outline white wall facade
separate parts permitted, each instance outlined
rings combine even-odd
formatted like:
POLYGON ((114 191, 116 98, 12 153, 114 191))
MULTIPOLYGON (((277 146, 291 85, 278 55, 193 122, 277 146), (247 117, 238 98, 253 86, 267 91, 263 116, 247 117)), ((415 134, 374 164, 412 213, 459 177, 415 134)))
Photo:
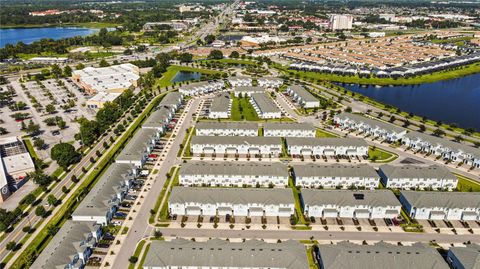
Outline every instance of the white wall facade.
POLYGON ((235 216, 240 216, 251 217, 255 216, 288 217, 294 213, 295 208, 294 203, 288 204, 268 204, 250 203, 244 204, 224 203, 206 204, 185 202, 187 203, 169 203, 169 210, 170 214, 183 215, 192 215, 190 213, 198 213, 194 210, 188 210, 188 208, 200 208, 200 215, 209 216, 222 215, 226 215, 225 213, 235 216), (231 212, 227 208, 231 208, 231 212))
POLYGON ((422 189, 420 190, 431 189, 436 190, 447 189, 450 191, 454 190, 457 186, 458 180, 451 179, 435 178, 390 178, 382 177, 382 182, 385 184, 386 188, 409 189, 422 189))
POLYGON ((267 155, 271 154, 274 156, 280 156, 282 149, 282 145, 278 145, 274 144, 270 145, 266 145, 258 144, 259 145, 252 144, 248 145, 244 144, 240 145, 232 144, 191 144, 191 150, 193 154, 203 154, 201 153, 210 154, 214 153, 217 154, 258 154, 267 155))
POLYGON ((196 135, 201 136, 258 136, 258 130, 248 129, 209 129, 204 128, 200 129, 196 129, 196 135))
POLYGON ((339 146, 317 145, 313 146, 309 145, 288 145, 287 149, 290 155, 298 155, 309 156, 313 155, 332 156, 346 155, 359 157, 368 156, 368 146, 339 146))
POLYGON ((383 129, 378 126, 371 126, 363 122, 356 122, 350 119, 342 119, 338 117, 334 117, 334 123, 340 127, 341 129, 345 129, 358 131, 365 134, 365 135, 369 135, 375 138, 380 138, 381 140, 385 140, 391 142, 400 141, 407 132, 406 130, 399 132, 392 131, 383 129))
POLYGON ((304 188, 317 188, 321 187, 326 188, 335 188, 339 186, 345 189, 351 186, 359 187, 363 187, 367 189, 373 189, 378 187, 379 183, 380 177, 376 178, 364 177, 331 177, 323 176, 307 177, 303 177, 295 176, 295 185, 300 186, 304 188))
POLYGON ((184 175, 180 174, 179 179, 180 185, 185 186, 200 186, 204 185, 208 186, 237 187, 243 187, 244 185, 253 187, 258 184, 263 187, 269 187, 271 184, 276 187, 283 187, 288 185, 288 176, 257 175, 184 175))
POLYGON ((305 205, 305 212, 309 217, 328 218, 334 218, 338 217, 343 218, 381 219, 386 218, 394 218, 400 215, 401 206, 386 206, 376 207, 365 205, 356 205, 344 206, 329 204, 323 205, 305 205))
POLYGON ((265 137, 315 137, 317 131, 313 130, 309 130, 285 129, 273 129, 275 130, 270 129, 266 129, 264 128, 263 132, 265 137))

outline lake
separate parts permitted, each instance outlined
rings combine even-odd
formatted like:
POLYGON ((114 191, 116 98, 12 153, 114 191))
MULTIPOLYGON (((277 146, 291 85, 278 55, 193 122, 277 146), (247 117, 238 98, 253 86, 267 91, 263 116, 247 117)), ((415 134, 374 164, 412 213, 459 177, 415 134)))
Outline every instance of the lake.
POLYGON ((201 73, 195 72, 179 71, 171 80, 171 82, 177 83, 191 80, 200 80, 202 75, 201 73))
POLYGON ((454 123, 463 128, 474 128, 480 131, 480 73, 460 78, 432 83, 416 85, 385 87, 366 86, 354 85, 341 85, 350 90, 359 93, 381 102, 387 104, 397 107, 404 111, 446 123, 454 123))
POLYGON ((40 28, 22 28, 0 29, 0 48, 2 48, 7 44, 15 44, 21 41, 27 44, 37 41, 44 38, 48 38, 59 39, 72 37, 77 36, 84 36, 92 34, 98 31, 99 29, 88 28, 74 27, 42 27, 40 28))

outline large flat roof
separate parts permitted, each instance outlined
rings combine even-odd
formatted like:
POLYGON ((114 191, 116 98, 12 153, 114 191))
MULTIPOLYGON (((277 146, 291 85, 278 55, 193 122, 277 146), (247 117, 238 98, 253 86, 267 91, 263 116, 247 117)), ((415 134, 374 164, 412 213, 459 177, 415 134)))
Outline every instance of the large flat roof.
POLYGON ((224 145, 270 145, 281 146, 282 144, 281 138, 277 137, 259 137, 237 136, 194 136, 191 141, 191 145, 198 144, 208 144, 213 145, 217 144, 224 145))
POLYGON ((421 178, 425 179, 429 178, 440 179, 457 179, 445 166, 433 165, 428 166, 410 165, 404 165, 400 166, 387 164, 380 166, 380 169, 387 178, 421 178))
POLYGON ((349 164, 293 164, 292 167, 296 176, 299 177, 361 177, 380 178, 376 171, 373 167, 367 164, 357 164, 353 165, 349 164))
POLYGON ((225 268, 229 267, 242 268, 274 268, 297 269, 308 269, 309 267, 305 246, 295 241, 288 241, 280 243, 268 243, 258 240, 251 240, 235 243, 218 239, 211 239, 205 242, 196 242, 184 239, 175 239, 169 242, 165 241, 152 241, 144 263, 144 267, 152 268, 157 267, 179 267, 225 268))
POLYGON ((413 268, 424 269, 449 269, 449 267, 442 257, 435 248, 429 246, 424 244, 417 243, 411 246, 401 246, 380 242, 373 245, 358 245, 347 242, 340 242, 335 245, 325 244, 318 245, 321 260, 322 268, 334 269, 357 268, 382 269, 386 268, 395 269, 413 268))
POLYGON ((253 176, 257 175, 262 176, 281 176, 288 177, 288 167, 282 163, 276 162, 229 162, 207 161, 190 161, 181 165, 180 175, 213 175, 236 176, 253 176))
POLYGON ((423 191, 405 191, 401 191, 401 195, 405 197, 409 204, 415 207, 420 208, 425 207, 430 208, 434 207, 457 208, 480 208, 480 192, 445 192, 423 191))
POLYGON ((222 203, 247 204, 251 203, 272 204, 290 204, 294 203, 294 199, 293 194, 290 188, 286 189, 273 188, 208 188, 186 187, 173 187, 169 200, 169 203, 207 203, 211 204, 222 203))
POLYGON ((366 205, 375 207, 382 206, 402 206, 392 191, 388 190, 329 190, 307 189, 302 189, 301 195, 305 204, 314 205, 326 205, 349 206, 366 205))

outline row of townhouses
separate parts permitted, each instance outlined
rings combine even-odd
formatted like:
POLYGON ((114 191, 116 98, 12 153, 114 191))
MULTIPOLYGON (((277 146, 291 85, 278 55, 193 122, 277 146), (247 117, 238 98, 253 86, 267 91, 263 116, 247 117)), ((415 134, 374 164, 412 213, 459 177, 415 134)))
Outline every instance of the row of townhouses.
POLYGON ((263 94, 266 92, 264 87, 252 86, 238 86, 234 88, 233 89, 233 93, 235 97, 251 97, 253 93, 254 94, 263 94))
POLYGON ((315 108, 320 107, 320 103, 318 99, 302 86, 298 85, 294 85, 287 87, 286 91, 292 98, 297 104, 303 108, 315 108))
POLYGON ((230 94, 227 92, 223 92, 214 97, 210 106, 208 114, 208 118, 213 119, 226 119, 230 118, 231 114, 232 102, 234 101, 230 98, 230 94))
POLYGON ((251 86, 253 85, 253 81, 251 77, 238 76, 228 77, 228 81, 231 86, 232 87, 247 86, 251 86))
POLYGON ((100 177, 95 185, 71 215, 72 219, 67 221, 55 235, 52 240, 37 258, 31 268, 43 269, 50 268, 84 268, 94 249, 102 236, 102 226, 110 223, 137 177, 148 155, 161 135, 167 130, 167 126, 174 113, 181 106, 183 99, 183 94, 177 93, 169 93, 162 100, 156 109, 136 133, 117 158, 115 163, 111 164, 100 177))
POLYGON ((231 154, 254 155, 274 156, 276 157, 280 155, 282 151, 282 140, 278 137, 270 137, 228 136, 194 136, 191 141, 191 152, 194 154, 231 154))
POLYGON ((263 127, 263 136, 268 137, 315 137, 316 133, 316 128, 312 125, 307 123, 285 122, 270 122, 259 124, 252 122, 198 122, 196 125, 196 134, 200 136, 259 136, 259 127, 263 127))
POLYGON ((204 94, 206 94, 214 92, 219 91, 225 88, 225 83, 222 81, 207 81, 203 82, 197 82, 182 86, 179 90, 179 92, 185 96, 196 96, 204 94))
POLYGON ((288 137, 286 141, 287 150, 290 155, 309 156, 315 155, 326 156, 343 156, 364 157, 368 156, 368 144, 363 139, 357 138, 321 138, 309 137, 305 138, 293 137, 288 137))
POLYGON ((448 139, 422 133, 415 131, 407 131, 406 129, 379 120, 356 114, 348 113, 342 113, 334 117, 334 123, 337 127, 348 130, 354 130, 370 136, 390 142, 400 142, 409 148, 414 151, 420 151, 426 153, 430 153, 434 155, 453 162, 464 163, 476 168, 480 168, 480 149, 460 143, 448 140, 448 139))
POLYGON ((255 93, 250 96, 250 102, 254 108, 259 118, 264 119, 277 119, 282 117, 282 115, 281 111, 278 107, 268 95, 264 93, 255 93))
POLYGON ((262 77, 257 79, 258 85, 258 86, 263 87, 269 89, 278 89, 282 84, 283 86, 283 79, 274 77, 262 77))

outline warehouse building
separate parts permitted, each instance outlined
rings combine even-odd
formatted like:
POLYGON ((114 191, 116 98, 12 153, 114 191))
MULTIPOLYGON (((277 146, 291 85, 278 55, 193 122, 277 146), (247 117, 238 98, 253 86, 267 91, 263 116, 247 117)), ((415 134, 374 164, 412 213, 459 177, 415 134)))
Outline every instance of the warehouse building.
POLYGON ((201 136, 258 136, 258 124, 253 122, 198 122, 195 127, 196 129, 196 135, 201 136))
POLYGON ((384 186, 388 188, 407 189, 419 189, 423 190, 427 189, 438 190, 446 190, 453 191, 457 186, 458 182, 458 178, 449 171, 446 167, 437 165, 424 166, 414 165, 405 165, 401 166, 387 165, 381 165, 379 172, 384 186))
POLYGON ((261 217, 265 216, 272 217, 290 217, 295 212, 294 198, 291 189, 251 188, 208 188, 186 187, 173 187, 169 200, 169 213, 173 215, 206 216, 226 216, 226 215, 242 217, 261 217))
POLYGON ((401 205, 391 190, 329 190, 303 189, 301 194, 304 205, 304 211, 306 215, 310 217, 327 218, 342 218, 373 219, 394 218, 400 215, 401 209, 401 205))
POLYGON ((189 161, 181 166, 179 178, 179 184, 183 186, 215 186, 230 187, 234 186, 239 187, 253 186, 264 187, 284 187, 288 185, 288 167, 278 162, 259 163, 253 162, 241 162, 189 161))
POLYGON ((421 191, 402 191, 399 199, 405 210, 411 218, 417 219, 436 220, 461 220, 465 221, 470 220, 480 220, 480 193, 472 192, 443 192, 421 191))
POLYGON ((275 123, 271 122, 263 123, 263 132, 264 136, 269 137, 316 137, 316 128, 311 124, 306 123, 288 122, 279 122, 275 123))
POLYGON ((351 187, 373 189, 379 187, 380 177, 372 166, 365 164, 349 165, 351 164, 334 164, 330 165, 326 164, 307 164, 305 165, 297 164, 292 165, 293 171, 292 175, 293 175, 295 181, 295 185, 305 188, 347 188, 351 187))

